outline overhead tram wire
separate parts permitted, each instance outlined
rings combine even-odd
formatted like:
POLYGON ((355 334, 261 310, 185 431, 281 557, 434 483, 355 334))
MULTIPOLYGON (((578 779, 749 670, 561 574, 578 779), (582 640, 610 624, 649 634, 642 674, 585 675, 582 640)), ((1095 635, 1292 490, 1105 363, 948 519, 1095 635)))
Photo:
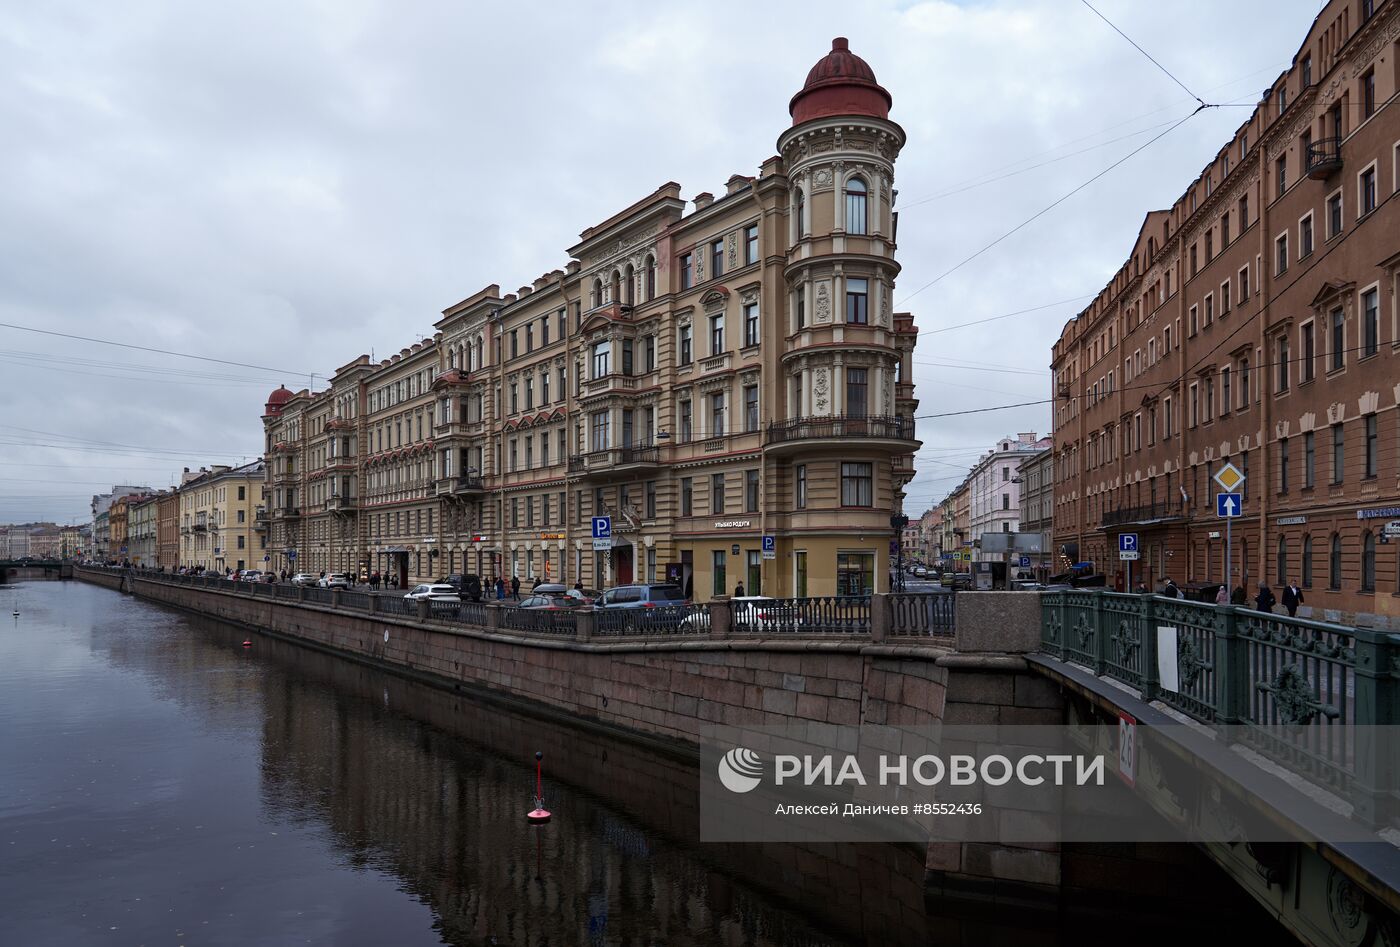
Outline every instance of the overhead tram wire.
POLYGON ((1123 31, 1090 3, 1089 0, 1081 0, 1081 2, 1105 23, 1136 49, 1197 102, 1202 109, 1209 107, 1205 101, 1169 70, 1153 57, 1140 45, 1123 31))
POLYGON ((182 352, 162 349, 37 328, 29 326, 0 322, 0 327, 97 344, 101 344, 165 355, 193 359, 213 363, 272 372, 276 374, 315 378, 316 372, 294 371, 262 365, 253 364, 182 352))

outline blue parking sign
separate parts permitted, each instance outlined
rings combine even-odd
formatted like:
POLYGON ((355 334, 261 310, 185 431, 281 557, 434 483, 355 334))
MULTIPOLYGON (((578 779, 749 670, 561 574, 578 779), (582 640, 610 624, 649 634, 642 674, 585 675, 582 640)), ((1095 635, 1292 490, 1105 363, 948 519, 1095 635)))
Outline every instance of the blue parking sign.
POLYGON ((611 538, 611 520, 610 516, 600 516, 596 517, 592 517, 592 535, 594 539, 611 538))
POLYGON ((1119 535, 1119 552, 1138 552, 1138 534, 1132 533, 1124 533, 1119 535))
POLYGON ((762 551, 767 552, 775 551, 776 547, 775 537, 771 536, 762 536, 762 551))

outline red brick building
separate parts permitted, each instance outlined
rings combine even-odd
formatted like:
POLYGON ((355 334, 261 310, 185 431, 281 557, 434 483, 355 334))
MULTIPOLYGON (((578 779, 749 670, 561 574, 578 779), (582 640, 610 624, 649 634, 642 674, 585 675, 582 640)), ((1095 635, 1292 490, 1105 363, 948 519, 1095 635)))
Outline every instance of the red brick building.
POLYGON ((1233 577, 1247 586, 1299 581, 1312 613, 1374 614, 1400 625, 1400 539, 1387 541, 1385 525, 1400 520, 1400 342, 1396 296, 1400 267, 1400 0, 1332 0, 1319 13, 1288 69, 1172 208, 1148 212, 1129 258, 1091 305, 1066 326, 1052 353, 1055 378, 1055 543, 1060 557, 1089 561, 1111 576, 1118 572, 1117 535, 1138 533, 1142 556, 1134 575, 1183 582, 1220 582, 1225 574, 1225 523, 1216 516, 1214 473, 1228 461, 1245 473, 1243 516, 1233 522, 1233 577))

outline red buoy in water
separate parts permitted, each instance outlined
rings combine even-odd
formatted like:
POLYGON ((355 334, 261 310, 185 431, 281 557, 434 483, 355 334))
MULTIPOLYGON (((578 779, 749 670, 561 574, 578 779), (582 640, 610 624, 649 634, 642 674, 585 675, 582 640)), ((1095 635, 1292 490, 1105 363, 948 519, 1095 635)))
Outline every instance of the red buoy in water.
POLYGON ((246 639, 243 643, 243 647, 248 648, 252 648, 252 643, 251 639, 246 639))
POLYGON ((537 751, 535 755, 537 763, 537 781, 534 802, 535 808, 527 813, 527 821, 537 824, 548 823, 552 817, 551 812, 544 808, 544 802, 542 796, 542 751, 537 751))

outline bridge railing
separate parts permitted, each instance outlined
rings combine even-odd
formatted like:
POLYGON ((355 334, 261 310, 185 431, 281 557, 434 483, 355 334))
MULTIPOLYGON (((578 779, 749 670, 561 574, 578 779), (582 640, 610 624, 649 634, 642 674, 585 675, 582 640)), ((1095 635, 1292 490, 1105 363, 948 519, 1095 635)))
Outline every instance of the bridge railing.
POLYGON ((891 619, 890 634, 899 637, 952 637, 955 630, 955 594, 951 591, 925 593, 895 593, 890 595, 891 619))
POLYGON ((733 615, 732 629, 735 634, 868 634, 871 626, 871 600, 869 596, 830 596, 832 597, 776 598, 768 601, 740 602, 733 615))
POLYGON ((1400 799, 1370 795, 1370 787, 1393 785, 1400 770, 1400 747, 1374 727, 1400 724, 1400 634, 1158 596, 1075 590, 1042 594, 1041 649, 1054 656, 1139 690, 1144 700, 1158 700, 1195 720, 1247 735, 1250 746, 1317 784, 1357 800, 1363 816, 1383 822, 1400 816, 1400 799), (1165 650, 1175 654, 1175 669, 1160 667, 1159 644, 1165 634, 1174 638, 1165 650))
POLYGON ((666 605, 649 608, 621 608, 599 609, 594 612, 594 633, 600 636, 630 636, 708 634, 710 627, 709 605, 694 605, 666 605))

